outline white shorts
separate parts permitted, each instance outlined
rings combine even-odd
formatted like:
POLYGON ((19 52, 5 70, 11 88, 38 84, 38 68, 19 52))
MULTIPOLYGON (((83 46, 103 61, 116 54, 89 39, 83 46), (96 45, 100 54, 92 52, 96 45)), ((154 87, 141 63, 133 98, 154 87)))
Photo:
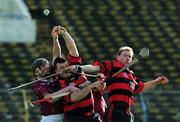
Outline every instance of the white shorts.
POLYGON ((58 114, 54 115, 42 116, 42 118, 40 122, 63 122, 64 116, 64 114, 58 114))

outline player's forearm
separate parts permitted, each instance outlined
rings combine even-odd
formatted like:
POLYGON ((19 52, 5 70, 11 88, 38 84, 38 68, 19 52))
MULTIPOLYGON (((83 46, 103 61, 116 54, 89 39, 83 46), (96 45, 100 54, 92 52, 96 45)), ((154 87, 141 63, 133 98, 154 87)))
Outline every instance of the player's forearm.
POLYGON ((61 55, 61 47, 59 43, 58 36, 55 38, 53 38, 53 59, 57 58, 55 57, 60 57, 61 55))
POLYGON ((62 89, 58 91, 51 94, 51 97, 54 99, 50 99, 51 104, 52 103, 57 101, 63 97, 56 97, 57 96, 63 93, 67 93, 71 91, 70 90, 69 88, 65 88, 63 89, 62 89), (55 96, 55 97, 54 97, 54 96, 55 96))
POLYGON ((149 81, 145 83, 144 82, 144 86, 143 91, 146 90, 150 89, 159 84, 156 80, 153 80, 149 81))
POLYGON ((62 35, 65 41, 66 45, 67 48, 69 52, 72 56, 79 57, 79 54, 74 40, 67 31, 66 33, 62 35))
POLYGON ((77 102, 83 99, 88 95, 91 90, 91 87, 88 86, 86 87, 81 90, 77 92, 73 92, 70 97, 71 97, 71 101, 73 102, 77 102))
POLYGON ((98 73, 100 71, 100 67, 99 66, 87 65, 84 65, 80 66, 83 72, 84 71, 86 73, 98 73))
POLYGON ((49 94, 45 93, 47 94, 43 95, 47 98, 47 97, 51 97, 52 99, 51 98, 48 102, 52 103, 55 102, 63 97, 63 95, 61 98, 61 94, 65 94, 63 93, 67 94, 65 93, 70 94, 72 92, 79 91, 79 89, 71 86, 68 86, 64 88, 60 90, 59 90, 56 92, 49 94))
POLYGON ((167 78, 164 76, 160 76, 158 77, 154 80, 144 83, 144 89, 142 90, 146 90, 151 88, 159 84, 164 85, 168 84, 169 81, 168 78, 167 78))
POLYGON ((50 94, 48 94, 44 95, 44 98, 50 98, 48 97, 52 98, 48 100, 48 102, 53 103, 57 101, 63 97, 57 97, 53 98, 53 96, 57 96, 59 94, 66 93, 60 90, 54 93, 50 94))
MULTIPOLYGON (((43 94, 44 98, 51 98, 53 95, 49 93, 45 93, 43 94)), ((55 99, 50 99, 48 100, 49 103, 53 103, 58 100, 58 99, 55 100, 55 99)), ((59 98, 60 99, 60 98, 59 98)))
POLYGON ((53 96, 67 92, 71 92, 71 88, 70 87, 66 87, 58 91, 51 94, 53 96))
POLYGON ((95 88, 100 92, 103 92, 104 88, 105 90, 106 85, 107 84, 102 82, 102 85, 101 85, 95 88))

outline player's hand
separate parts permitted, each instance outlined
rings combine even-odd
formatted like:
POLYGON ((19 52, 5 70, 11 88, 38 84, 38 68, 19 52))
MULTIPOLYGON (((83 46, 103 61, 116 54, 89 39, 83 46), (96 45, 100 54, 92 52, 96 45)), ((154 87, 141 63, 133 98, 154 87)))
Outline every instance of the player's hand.
POLYGON ((165 85, 169 83, 168 77, 167 79, 165 76, 161 76, 157 78, 156 81, 163 85, 165 85))
POLYGON ((51 35, 53 39, 57 39, 58 37, 58 26, 54 26, 51 32, 51 35))
POLYGON ((62 36, 66 34, 67 32, 65 28, 61 26, 58 26, 58 34, 62 35, 62 36))
POLYGON ((104 74, 100 73, 98 74, 97 75, 97 79, 96 77, 97 81, 102 81, 103 82, 104 81, 106 77, 105 78, 104 74))

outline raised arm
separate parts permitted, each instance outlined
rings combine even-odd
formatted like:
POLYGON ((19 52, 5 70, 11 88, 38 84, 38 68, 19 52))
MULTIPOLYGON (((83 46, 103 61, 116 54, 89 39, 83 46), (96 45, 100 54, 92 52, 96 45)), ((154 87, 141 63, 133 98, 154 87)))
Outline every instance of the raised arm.
POLYGON ((61 47, 59 43, 58 36, 58 26, 54 26, 54 27, 51 32, 51 35, 53 39, 53 60, 57 57, 61 57, 61 47))
POLYGON ((58 33, 63 37, 66 44, 66 46, 70 54, 71 55, 75 57, 79 57, 79 53, 76 46, 75 42, 68 32, 67 32, 65 28, 61 26, 58 26, 58 33))

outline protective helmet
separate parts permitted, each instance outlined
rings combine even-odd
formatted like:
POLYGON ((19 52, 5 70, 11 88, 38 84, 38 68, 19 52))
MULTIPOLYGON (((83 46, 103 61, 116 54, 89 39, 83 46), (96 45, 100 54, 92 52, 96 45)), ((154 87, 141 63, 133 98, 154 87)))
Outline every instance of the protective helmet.
POLYGON ((31 64, 31 68, 33 72, 34 72, 36 68, 41 66, 42 64, 49 63, 49 61, 47 59, 43 58, 39 58, 37 59, 31 64))

